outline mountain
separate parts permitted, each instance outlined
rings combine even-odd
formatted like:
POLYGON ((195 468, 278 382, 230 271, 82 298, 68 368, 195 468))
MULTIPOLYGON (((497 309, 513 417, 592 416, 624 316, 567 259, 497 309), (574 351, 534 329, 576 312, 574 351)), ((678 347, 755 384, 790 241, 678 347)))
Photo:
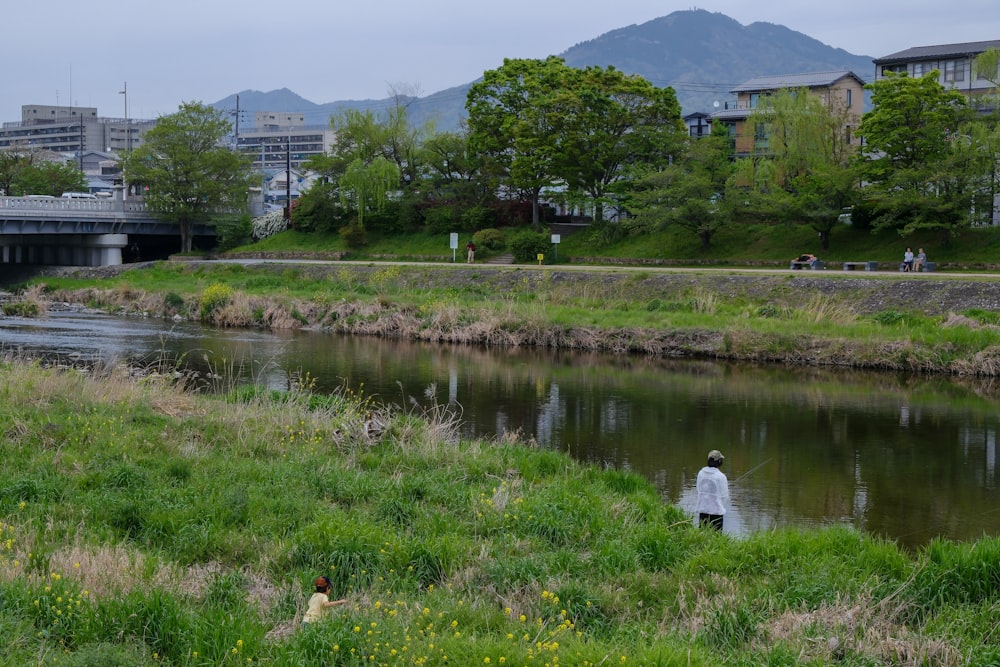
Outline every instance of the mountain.
MULTIPOLYGON (((616 29, 574 46, 559 55, 572 67, 612 66, 624 72, 641 75, 656 85, 673 87, 684 113, 712 110, 715 102, 735 100, 729 91, 747 79, 760 76, 843 70, 850 70, 865 80, 872 80, 874 73, 873 57, 854 55, 777 24, 758 22, 745 26, 724 14, 702 10, 684 10, 640 24, 616 29)), ((239 93, 240 109, 248 111, 291 111, 304 113, 308 124, 327 124, 331 115, 348 108, 378 112, 390 108, 395 102, 390 98, 375 100, 350 100, 315 104, 286 89, 268 92, 246 91, 239 93)), ((471 82, 422 97, 407 99, 409 118, 413 124, 420 125, 433 119, 438 129, 456 129, 465 115, 464 103, 471 82)), ((216 108, 235 111, 237 95, 231 95, 213 104, 216 108)))
POLYGON ((761 76, 844 70, 850 70, 866 81, 874 78, 874 65, 870 56, 857 56, 822 43, 803 34, 772 23, 758 22, 745 26, 723 14, 699 10, 675 12, 648 22, 611 31, 592 40, 575 45, 561 55, 568 65, 578 67, 611 65, 624 72, 640 75, 658 86, 673 86, 684 113, 712 110, 714 102, 735 99, 729 91, 748 79, 761 76))

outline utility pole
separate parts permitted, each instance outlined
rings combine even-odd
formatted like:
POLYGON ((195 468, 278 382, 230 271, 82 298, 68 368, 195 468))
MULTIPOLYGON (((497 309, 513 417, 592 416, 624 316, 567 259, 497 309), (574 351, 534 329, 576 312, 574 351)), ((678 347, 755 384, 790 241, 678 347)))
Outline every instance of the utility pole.
POLYGON ((290 154, 291 150, 291 133, 289 133, 288 142, 286 145, 286 203, 284 215, 286 221, 291 222, 291 200, 290 196, 291 190, 290 154))
POLYGON ((234 138, 234 146, 236 151, 239 152, 239 131, 240 109, 240 101, 238 93, 236 96, 235 125, 234 138))

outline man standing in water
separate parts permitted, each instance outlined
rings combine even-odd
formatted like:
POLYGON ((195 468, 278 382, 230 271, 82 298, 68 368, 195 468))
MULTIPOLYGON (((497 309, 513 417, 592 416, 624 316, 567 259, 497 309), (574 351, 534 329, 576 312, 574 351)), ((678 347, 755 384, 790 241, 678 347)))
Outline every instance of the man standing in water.
POLYGON ((713 450, 708 453, 707 465, 699 471, 696 482, 697 502, 696 508, 701 526, 710 526, 720 531, 723 527, 723 516, 726 511, 724 504, 729 498, 728 482, 726 475, 719 470, 724 461, 724 457, 719 450, 713 450))

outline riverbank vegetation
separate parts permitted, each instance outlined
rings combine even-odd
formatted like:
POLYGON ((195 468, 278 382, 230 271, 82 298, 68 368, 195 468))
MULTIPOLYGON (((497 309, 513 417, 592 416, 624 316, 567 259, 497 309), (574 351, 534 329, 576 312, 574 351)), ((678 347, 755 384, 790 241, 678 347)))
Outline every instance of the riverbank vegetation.
POLYGON ((58 303, 75 303, 116 313, 193 319, 215 325, 280 329, 311 327, 343 333, 455 343, 503 346, 535 346, 602 351, 960 374, 993 375, 1000 373, 1000 336, 995 319, 1000 297, 995 281, 969 278, 932 281, 921 276, 837 274, 818 277, 807 271, 786 274, 633 270, 560 271, 555 268, 457 267, 344 264, 223 264, 207 262, 165 262, 103 278, 63 276, 40 277, 33 288, 58 303))
POLYGON ((120 369, 60 370, 10 359, 0 366, 4 464, 0 480, 0 665, 498 665, 822 665, 989 665, 1000 659, 995 612, 1000 581, 1000 541, 988 537, 970 545, 936 541, 916 554, 845 528, 771 532, 740 539, 693 528, 690 517, 663 503, 650 483, 631 473, 583 466, 562 455, 507 440, 467 442, 458 437, 453 413, 418 396, 403 408, 377 408, 357 394, 314 395, 310 378, 291 378, 284 392, 249 386, 222 386, 197 394, 171 375, 120 369), (313 577, 330 576, 336 594, 349 600, 318 627, 299 627, 313 577))

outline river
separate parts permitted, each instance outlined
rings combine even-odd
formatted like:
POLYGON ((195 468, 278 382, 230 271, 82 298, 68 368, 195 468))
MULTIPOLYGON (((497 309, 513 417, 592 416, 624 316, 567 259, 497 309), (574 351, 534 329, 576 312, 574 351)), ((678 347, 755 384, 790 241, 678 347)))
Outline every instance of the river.
POLYGON ((74 311, 55 311, 42 318, 0 318, 0 346, 6 352, 57 357, 67 362, 179 363, 199 373, 209 387, 226 388, 237 382, 252 382, 285 389, 291 378, 308 374, 321 392, 346 386, 387 403, 418 411, 449 405, 460 416, 463 436, 490 438, 513 432, 541 447, 563 450, 579 460, 639 473, 653 482, 666 500, 692 511, 694 479, 710 448, 722 450, 733 497, 725 531, 739 535, 778 527, 847 524, 916 549, 937 536, 958 540, 1000 534, 1000 508, 996 507, 996 439, 1000 426, 995 381, 807 368, 788 368, 539 350, 503 350, 347 337, 318 332, 278 332, 213 329, 192 323, 115 317, 74 311))

